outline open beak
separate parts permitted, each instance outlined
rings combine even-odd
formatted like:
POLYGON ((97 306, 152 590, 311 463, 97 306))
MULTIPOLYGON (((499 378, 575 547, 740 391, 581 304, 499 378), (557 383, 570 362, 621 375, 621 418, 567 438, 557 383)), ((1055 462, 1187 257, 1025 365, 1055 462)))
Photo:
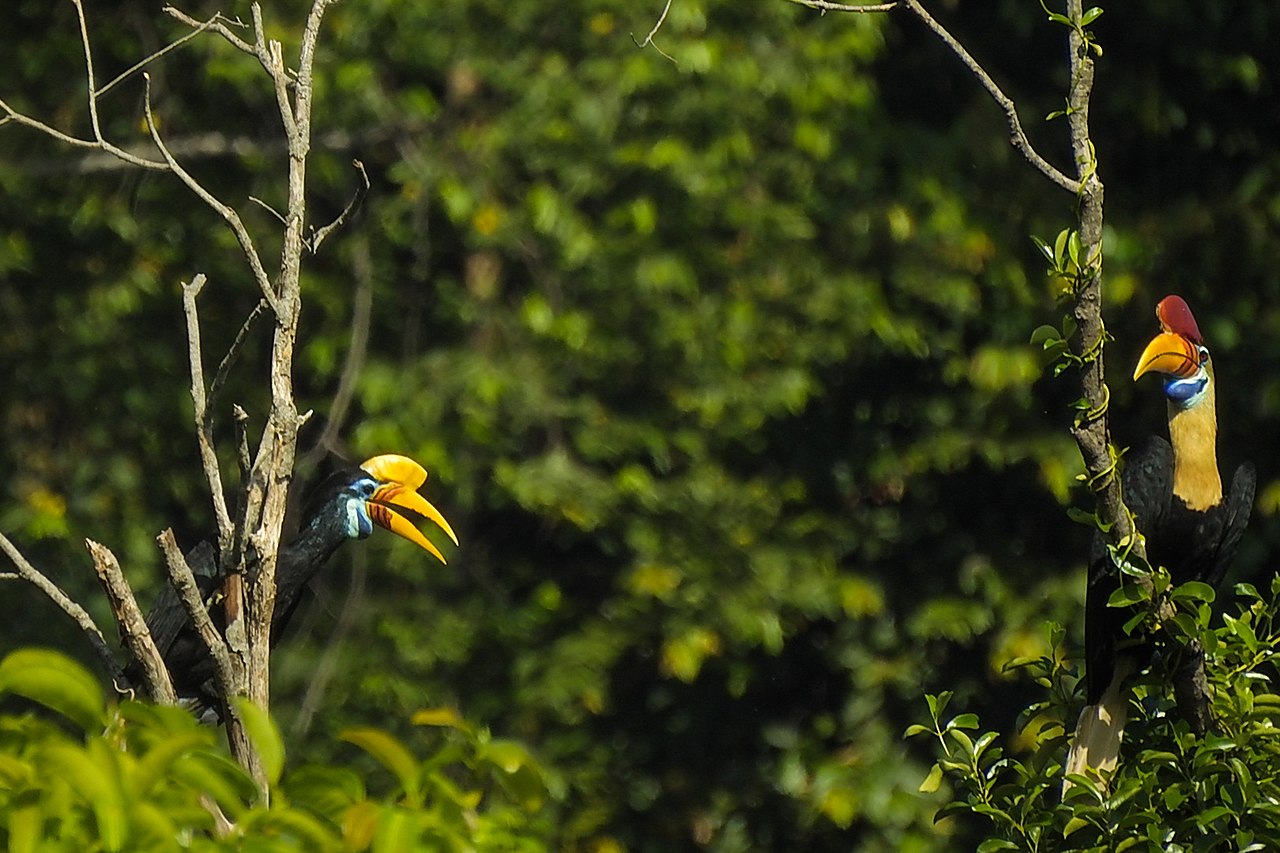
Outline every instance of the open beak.
POLYGON ((417 463, 407 457, 395 455, 383 455, 368 460, 360 466, 382 482, 366 503, 370 518, 377 524, 428 551, 444 564, 445 559, 438 549, 415 525, 414 520, 428 519, 442 529, 457 546, 458 542, 456 534, 442 514, 415 490, 426 481, 426 471, 417 463))
POLYGON ((1140 357, 1133 376, 1134 380, 1149 372, 1156 372, 1184 379, 1193 376, 1200 367, 1199 354, 1192 342, 1178 334, 1165 332, 1158 335, 1150 341, 1140 357))

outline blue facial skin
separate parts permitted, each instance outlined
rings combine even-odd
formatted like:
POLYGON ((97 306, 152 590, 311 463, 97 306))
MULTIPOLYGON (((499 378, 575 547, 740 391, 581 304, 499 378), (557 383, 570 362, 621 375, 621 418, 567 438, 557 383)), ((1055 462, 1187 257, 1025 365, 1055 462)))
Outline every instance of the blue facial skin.
POLYGON ((343 493, 342 499, 346 502, 346 535, 352 539, 364 539, 372 534, 374 525, 365 503, 373 494, 379 484, 370 477, 359 480, 343 493))
POLYGON ((1170 379, 1165 382, 1164 389, 1166 396, 1175 403, 1184 407, 1196 404, 1209 382, 1209 377, 1204 365, 1208 360, 1208 354, 1204 347, 1200 347, 1199 352, 1201 365, 1193 376, 1182 379, 1170 379))

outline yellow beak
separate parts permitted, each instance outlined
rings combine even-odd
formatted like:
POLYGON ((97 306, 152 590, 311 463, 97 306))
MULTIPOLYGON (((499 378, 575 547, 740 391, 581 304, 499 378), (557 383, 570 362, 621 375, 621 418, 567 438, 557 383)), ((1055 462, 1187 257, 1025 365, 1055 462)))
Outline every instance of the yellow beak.
POLYGON ((1190 341, 1179 335, 1167 332, 1158 335, 1150 341, 1140 357, 1133 376, 1134 381, 1148 372, 1157 372, 1180 378, 1187 378, 1195 374, 1200 367, 1198 350, 1190 341))
POLYGON ((440 551, 422 533, 409 518, 396 510, 406 510, 413 518, 430 520, 443 530, 457 546, 458 538, 444 516, 415 490, 426 481, 426 472, 421 465, 406 457, 395 455, 385 455, 367 460, 361 467, 379 479, 386 481, 376 489, 366 504, 371 519, 377 524, 426 550, 442 562, 447 563, 440 551))

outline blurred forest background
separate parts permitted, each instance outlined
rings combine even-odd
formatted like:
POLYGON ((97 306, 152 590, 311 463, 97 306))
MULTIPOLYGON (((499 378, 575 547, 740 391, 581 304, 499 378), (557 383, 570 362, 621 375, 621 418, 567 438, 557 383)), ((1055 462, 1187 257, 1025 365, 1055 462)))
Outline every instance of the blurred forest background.
MULTIPOLYGON (((303 435, 299 483, 314 480, 331 458, 405 452, 432 471, 428 492, 463 540, 445 570, 389 535, 340 551, 274 662, 274 709, 295 758, 337 755, 334 734, 348 724, 375 725, 411 737, 412 711, 454 705, 470 720, 527 743, 564 786, 541 820, 549 845, 575 850, 948 850, 970 846, 930 820, 941 798, 916 793, 933 755, 901 732, 925 715, 922 693, 952 689, 960 706, 1005 729, 1038 688, 1002 667, 1047 650, 1047 620, 1066 625, 1069 655, 1081 646, 1086 529, 1067 520, 1080 461, 1067 432, 1074 379, 1045 377, 1030 331, 1062 317, 1033 241, 1070 226, 1073 198, 1046 182, 1009 147, 1002 114, 939 42, 908 15, 823 15, 780 1, 674 0, 654 49, 637 49, 663 5, 609 0, 345 0, 330 11, 321 40, 310 199, 317 224, 340 212, 358 182, 350 161, 362 160, 374 184, 358 218, 309 263, 297 379, 300 406, 318 413, 303 435), (317 445, 346 368, 354 373, 350 411, 332 440, 317 445)), ((163 578, 154 535, 171 524, 188 547, 214 528, 192 434, 179 282, 203 271, 206 352, 223 353, 258 296, 229 233, 171 177, 142 174, 10 125, 0 129, 1 529, 109 625, 82 539, 107 542, 147 601, 163 578)), ((1280 460, 1271 439, 1280 409, 1280 228, 1280 131, 1274 46, 1280 7, 1138 0, 1108 7, 1093 29, 1103 47, 1091 118, 1107 198, 1106 287, 1114 439, 1122 446, 1164 426, 1160 395, 1127 379, 1164 293, 1188 298, 1217 357, 1223 468, 1250 457, 1260 468, 1260 501, 1233 579, 1265 578, 1280 531, 1280 460)), ((283 155, 273 97, 251 60, 209 35, 151 66, 155 107, 170 146, 191 171, 267 234, 271 215, 245 200, 283 198, 283 155)), ((1065 125, 1040 121, 1064 103, 1066 37, 1034 0, 949 1, 932 9, 1015 99, 1038 150, 1069 172, 1065 125)), ((0 19, 5 66, 0 98, 63 129, 85 129, 83 66, 72 4, 14 0, 0 19)), ((184 32, 153 2, 86 3, 102 81, 184 32)), ((38 643, 92 659, 80 633, 32 588, 7 582, 0 600, 0 650, 38 643)), ((225 394, 262 423, 266 334, 254 337, 225 394)), ((144 146, 140 80, 104 99, 106 132, 119 144, 144 146)), ((266 2, 269 35, 292 38, 304 4, 266 2)), ((248 2, 189 4, 192 16, 250 16, 248 2)))

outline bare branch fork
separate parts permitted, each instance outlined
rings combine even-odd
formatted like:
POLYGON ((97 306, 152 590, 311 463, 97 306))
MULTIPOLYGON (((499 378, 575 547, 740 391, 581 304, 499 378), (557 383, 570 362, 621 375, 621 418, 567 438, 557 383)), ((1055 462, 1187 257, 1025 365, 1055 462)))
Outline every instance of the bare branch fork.
MULTIPOLYGON (((202 273, 182 285, 196 438, 217 524, 219 563, 228 580, 223 588, 228 630, 221 635, 206 609, 190 568, 168 529, 158 538, 173 586, 213 658, 233 753, 260 782, 266 778, 230 699, 242 694, 264 709, 269 706, 268 656, 275 595, 275 569, 299 429, 311 413, 299 414, 293 397, 292 368, 300 306, 300 274, 304 248, 313 252, 354 213, 370 184, 361 164, 356 161, 363 185, 336 220, 304 237, 306 161, 310 149, 315 49, 325 11, 335 0, 312 0, 301 36, 295 69, 287 67, 281 42, 267 39, 260 5, 252 4, 251 26, 218 14, 202 22, 169 5, 163 12, 191 30, 98 87, 83 0, 74 0, 86 71, 85 91, 91 136, 85 139, 67 134, 0 101, 0 123, 26 126, 68 145, 113 157, 132 167, 171 172, 228 226, 237 241, 262 300, 246 319, 209 384, 205 373, 197 301, 207 281, 202 273), (214 33, 258 61, 272 82, 288 153, 287 200, 279 218, 283 228, 282 250, 275 275, 269 274, 238 211, 217 198, 183 167, 161 136, 153 112, 148 66, 205 32, 214 33), (274 323, 270 372, 271 407, 256 449, 251 450, 245 413, 236 405, 233 418, 242 486, 236 497, 234 516, 229 508, 214 442, 213 411, 230 370, 255 322, 269 311, 274 323), (159 161, 123 150, 104 137, 98 99, 138 73, 144 78, 144 114, 159 161)), ((148 692, 159 701, 175 700, 171 681, 115 557, 106 547, 89 541, 88 546, 130 653, 139 661, 148 692)), ((123 670, 88 614, 27 561, 2 535, 0 545, 18 571, 3 576, 31 581, 81 626, 117 682, 123 682, 123 670)))

